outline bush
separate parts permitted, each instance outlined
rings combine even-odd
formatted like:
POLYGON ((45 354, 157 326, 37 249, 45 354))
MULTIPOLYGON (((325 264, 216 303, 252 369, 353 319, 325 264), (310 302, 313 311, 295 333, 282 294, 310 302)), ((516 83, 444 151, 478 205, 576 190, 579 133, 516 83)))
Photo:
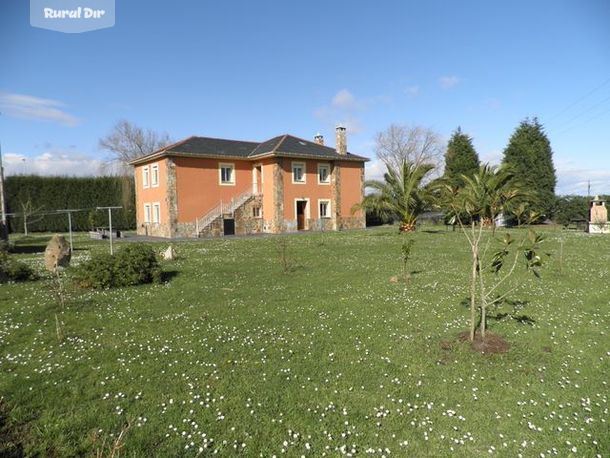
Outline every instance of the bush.
POLYGON ((556 199, 555 204, 553 220, 557 223, 566 226, 571 222, 575 220, 588 220, 589 206, 589 198, 582 196, 561 196, 556 199))
POLYGON ((31 267, 24 263, 16 260, 9 255, 6 251, 0 251, 0 283, 4 283, 8 281, 20 282, 32 280, 36 280, 36 275, 31 267))
POLYGON ((140 244, 135 244, 126 246, 113 256, 106 254, 97 255, 89 261, 81 265, 76 272, 75 279, 80 286, 86 288, 108 288, 130 286, 161 281, 162 270, 151 247, 140 244))
POLYGON ((114 270, 121 287, 161 281, 161 270, 154 251, 149 246, 138 244, 133 244, 127 246, 120 251, 115 258, 114 270))
MULTIPOLYGON (((68 208, 77 209, 91 209, 108 206, 122 206, 122 209, 113 211, 113 227, 119 230, 135 229, 136 222, 134 192, 135 186, 133 178, 114 176, 91 177, 42 176, 26 175, 12 175, 5 179, 5 192, 7 211, 11 213, 22 213, 24 205, 30 204, 31 210, 38 210, 37 213, 48 212, 44 215, 31 215, 28 219, 29 231, 68 232, 68 219, 66 214, 49 214, 51 210, 68 208)), ((87 211, 72 213, 72 230, 90 230, 92 222, 87 211)), ((93 210, 93 226, 107 226, 107 211, 93 210)), ((9 219, 9 232, 21 232, 23 228, 23 216, 18 216, 9 219)))
POLYGON ((114 259, 110 254, 102 254, 95 257, 89 261, 79 266, 76 272, 75 277, 76 282, 83 288, 110 288, 115 286, 114 259))

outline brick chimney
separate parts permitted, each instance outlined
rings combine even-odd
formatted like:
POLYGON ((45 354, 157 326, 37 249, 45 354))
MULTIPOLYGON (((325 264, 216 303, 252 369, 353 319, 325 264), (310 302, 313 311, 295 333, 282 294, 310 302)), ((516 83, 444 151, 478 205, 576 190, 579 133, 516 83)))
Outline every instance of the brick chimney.
POLYGON ((324 144, 324 138, 322 134, 318 133, 317 133, 314 138, 314 142, 318 144, 323 146, 324 144))
POLYGON ((338 154, 345 155, 347 154, 346 130, 346 127, 342 125, 338 125, 336 128, 336 150, 338 154))

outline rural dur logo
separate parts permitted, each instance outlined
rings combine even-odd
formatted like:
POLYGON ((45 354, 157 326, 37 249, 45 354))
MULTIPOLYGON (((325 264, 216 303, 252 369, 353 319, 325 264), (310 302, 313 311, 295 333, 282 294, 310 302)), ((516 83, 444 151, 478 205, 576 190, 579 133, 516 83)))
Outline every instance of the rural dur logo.
POLYGON ((115 0, 30 0, 30 26, 66 33, 81 33, 115 26, 115 0))

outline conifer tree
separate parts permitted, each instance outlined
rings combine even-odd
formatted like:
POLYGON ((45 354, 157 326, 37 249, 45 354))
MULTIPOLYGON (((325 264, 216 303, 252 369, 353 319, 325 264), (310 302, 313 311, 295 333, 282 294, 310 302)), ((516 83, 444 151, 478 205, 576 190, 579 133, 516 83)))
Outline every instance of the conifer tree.
POLYGON ((534 199, 528 199, 529 209, 550 218, 555 199, 556 174, 553 163, 551 146, 542 126, 537 118, 530 119, 526 118, 516 129, 510 139, 504 153, 503 163, 509 166, 514 174, 516 180, 520 182, 524 188, 534 195, 534 199))
POLYGON ((479 171, 479 158, 473 146, 471 137, 463 133, 459 126, 452 136, 448 143, 447 150, 445 156, 445 167, 444 176, 453 186, 464 187, 464 181, 462 175, 471 177, 479 171))

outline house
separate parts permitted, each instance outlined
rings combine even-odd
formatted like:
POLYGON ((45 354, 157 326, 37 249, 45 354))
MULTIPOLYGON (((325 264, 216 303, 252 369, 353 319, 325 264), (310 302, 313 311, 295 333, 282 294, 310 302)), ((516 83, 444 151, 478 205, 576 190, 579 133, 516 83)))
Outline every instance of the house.
POLYGON ((321 231, 365 227, 365 214, 361 211, 352 212, 352 207, 364 197, 364 164, 369 159, 347 152, 346 128, 340 125, 336 130, 336 148, 325 146, 323 136, 317 135, 312 142, 289 135, 281 135, 261 143, 203 137, 191 137, 130 162, 135 168, 137 234, 167 237, 191 237, 257 233, 278 233, 304 230, 321 231))

